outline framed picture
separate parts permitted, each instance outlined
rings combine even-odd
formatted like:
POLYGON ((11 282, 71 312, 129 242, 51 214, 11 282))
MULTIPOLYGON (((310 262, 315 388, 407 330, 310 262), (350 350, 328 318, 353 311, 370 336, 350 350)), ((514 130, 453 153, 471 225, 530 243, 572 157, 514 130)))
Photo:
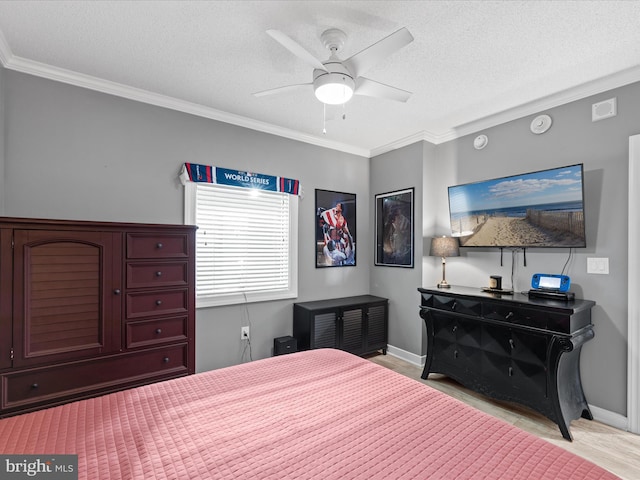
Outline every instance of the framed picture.
POLYGON ((347 193, 315 189, 316 247, 315 251, 316 261, 316 268, 350 266, 356 265, 356 195, 347 193))
POLYGON ((375 236, 376 240, 375 259, 375 265, 414 268, 414 187, 403 190, 375 195, 375 236))

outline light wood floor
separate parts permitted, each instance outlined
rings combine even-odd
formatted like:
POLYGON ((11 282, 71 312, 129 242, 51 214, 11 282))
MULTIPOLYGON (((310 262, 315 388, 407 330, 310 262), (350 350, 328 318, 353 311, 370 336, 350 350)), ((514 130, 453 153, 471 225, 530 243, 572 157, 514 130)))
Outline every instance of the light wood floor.
POLYGON ((435 388, 479 409, 504 420, 539 437, 597 464, 625 480, 640 480, 640 436, 605 425, 596 421, 590 421, 582 418, 571 422, 570 429, 573 436, 573 443, 563 438, 556 424, 539 414, 525 407, 506 402, 496 401, 471 391, 445 376, 431 373, 428 380, 421 380, 422 368, 390 355, 380 355, 369 356, 369 360, 435 388))

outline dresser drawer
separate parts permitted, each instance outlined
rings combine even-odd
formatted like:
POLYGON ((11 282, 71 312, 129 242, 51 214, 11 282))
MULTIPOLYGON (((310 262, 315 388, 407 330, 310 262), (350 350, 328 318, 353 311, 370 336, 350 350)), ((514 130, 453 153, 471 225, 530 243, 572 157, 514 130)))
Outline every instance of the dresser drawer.
POLYGON ((16 373, 2 374, 3 393, 2 398, 2 408, 13 408, 43 402, 49 402, 71 396, 76 397, 102 391, 108 391, 116 388, 120 389, 127 384, 131 385, 144 383, 164 377, 173 377, 187 374, 187 344, 181 344, 118 356, 42 368, 26 370, 16 373))
POLYGON ((127 348, 134 348, 170 342, 186 341, 188 335, 187 320, 187 316, 178 317, 130 322, 126 323, 126 344, 127 348))
POLYGON ((128 263, 126 267, 126 282, 127 288, 146 288, 151 287, 182 286, 188 284, 188 266, 187 262, 155 262, 153 263, 128 263))
POLYGON ((480 316, 482 312, 481 302, 474 299, 455 297, 440 295, 433 295, 432 302, 432 307, 439 310, 461 314, 480 316))
POLYGON ((548 325, 549 315, 546 311, 515 306, 503 303, 485 302, 483 308, 483 316, 488 319, 501 321, 513 324, 533 327, 548 330, 548 325))
POLYGON ((163 290, 149 291, 134 293, 127 293, 126 298, 126 319, 132 319, 159 315, 183 313, 187 313, 188 309, 188 289, 173 289, 171 290, 163 290))
POLYGON ((132 259, 138 259, 147 258, 151 259, 158 258, 175 258, 188 257, 189 253, 189 248, 188 235, 184 234, 170 234, 166 233, 158 234, 144 234, 128 233, 126 236, 126 244, 127 258, 132 259))
POLYGON ((483 317, 489 319, 519 325, 536 328, 550 332, 555 332, 569 334, 590 324, 590 319, 589 315, 579 314, 571 315, 555 312, 548 310, 526 308, 492 302, 485 302, 483 306, 483 317))

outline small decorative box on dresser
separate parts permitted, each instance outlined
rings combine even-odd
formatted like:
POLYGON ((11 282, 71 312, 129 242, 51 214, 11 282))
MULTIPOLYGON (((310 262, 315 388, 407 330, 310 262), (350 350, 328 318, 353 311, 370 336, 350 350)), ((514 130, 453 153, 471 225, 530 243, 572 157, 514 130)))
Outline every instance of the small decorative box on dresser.
POLYGON ((482 292, 477 288, 455 287, 448 290, 417 288, 421 295, 420 316, 425 320, 427 335, 427 356, 422 378, 426 379, 430 373, 442 373, 458 381, 467 387, 493 398, 516 402, 532 408, 557 423, 564 438, 572 441, 569 426, 571 421, 580 417, 593 419, 583 392, 580 374, 580 356, 582 344, 594 337, 591 321, 591 309, 595 303, 589 300, 561 301, 531 298, 524 294, 504 295, 482 292))
POLYGON ((195 373, 195 227, 186 226, 9 218, 0 218, 0 416, 7 416, 157 381, 195 373))
POLYGON ((299 351, 320 348, 335 348, 359 355, 371 353, 381 349, 386 355, 387 343, 388 311, 388 299, 370 295, 357 296, 299 303, 294 303, 294 313, 293 336, 297 341, 299 351))

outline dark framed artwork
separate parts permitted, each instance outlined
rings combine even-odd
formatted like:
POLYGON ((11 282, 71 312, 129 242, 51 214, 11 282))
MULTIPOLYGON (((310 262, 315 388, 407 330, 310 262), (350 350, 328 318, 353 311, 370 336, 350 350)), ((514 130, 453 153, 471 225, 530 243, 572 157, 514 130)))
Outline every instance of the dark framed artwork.
POLYGON ((375 236, 376 240, 375 259, 375 265, 414 268, 414 187, 402 190, 375 195, 375 236))
POLYGON ((356 265, 356 194, 315 189, 316 241, 315 255, 316 259, 316 268, 350 266, 356 265))

